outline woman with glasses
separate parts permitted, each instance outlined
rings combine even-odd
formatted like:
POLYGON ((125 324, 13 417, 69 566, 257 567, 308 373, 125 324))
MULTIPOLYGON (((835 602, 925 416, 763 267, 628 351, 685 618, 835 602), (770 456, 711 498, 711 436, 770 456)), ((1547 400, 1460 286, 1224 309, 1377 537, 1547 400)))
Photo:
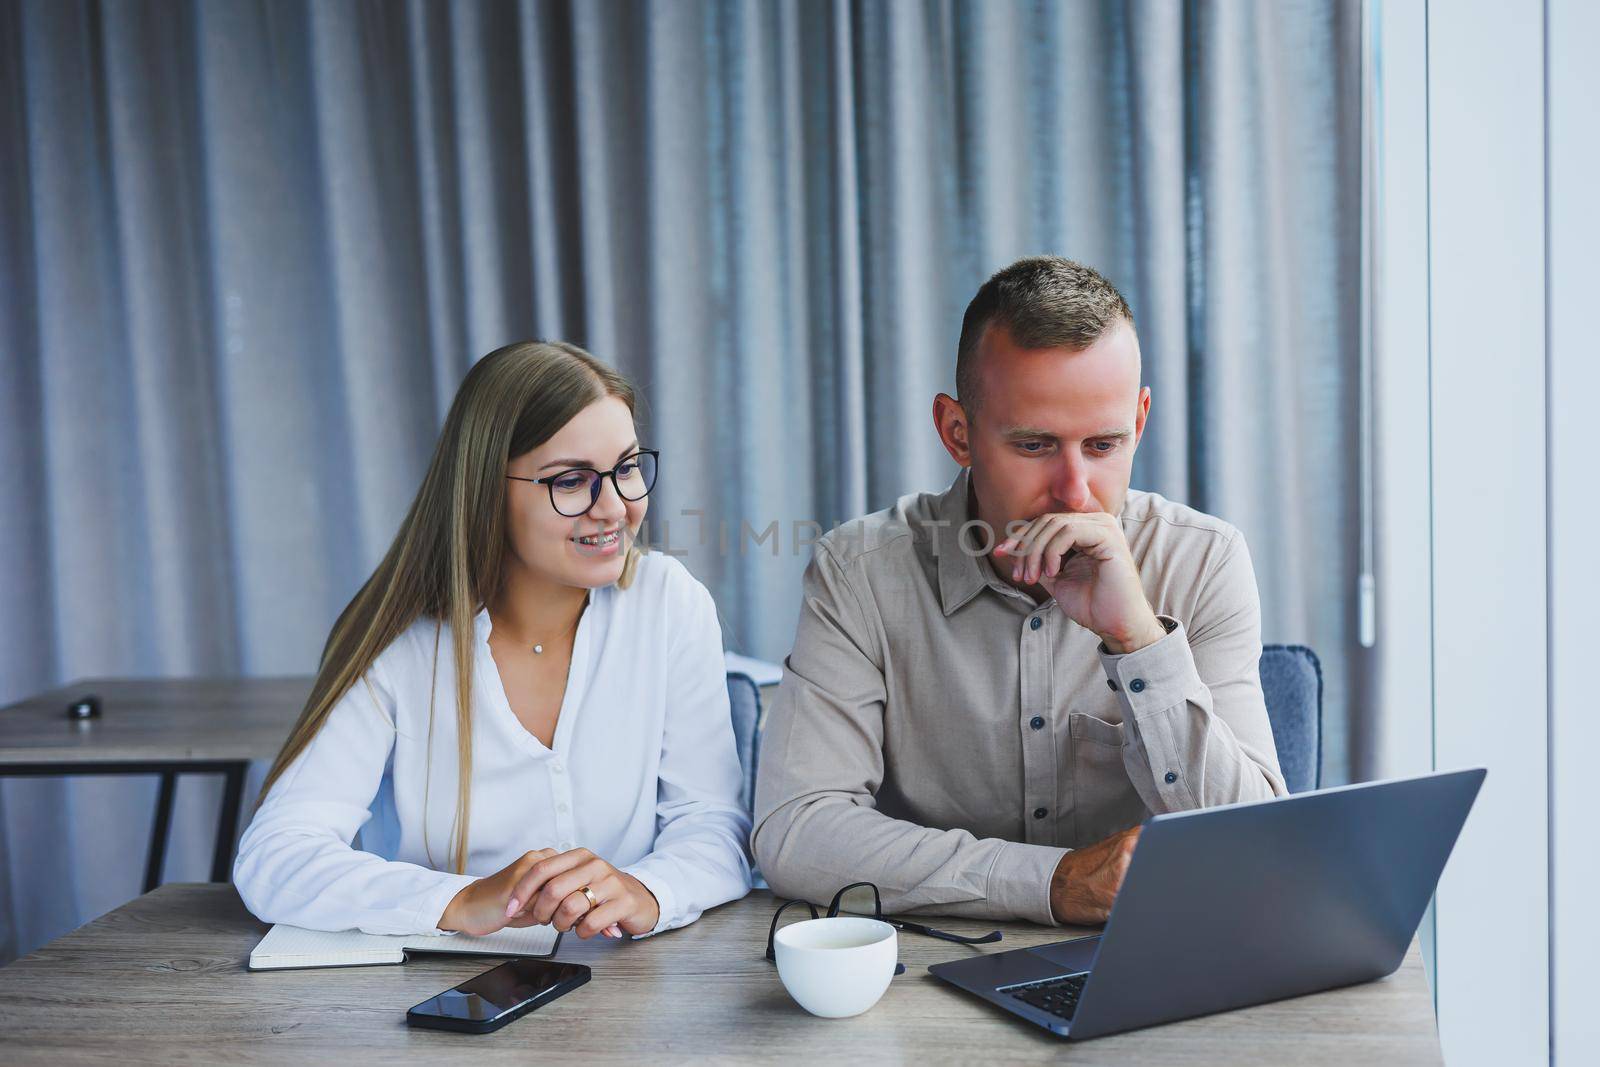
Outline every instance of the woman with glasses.
POLYGON ((494 351, 472 367, 455 398, 423 482, 388 553, 333 626, 309 700, 264 784, 261 802, 240 844, 233 880, 257 918, 315 929, 397 934, 462 931, 473 934, 549 922, 582 937, 649 934, 693 922, 704 910, 747 893, 749 819, 740 801, 741 775, 730 721, 720 629, 711 596, 676 560, 635 547, 659 457, 637 441, 632 388, 619 374, 574 345, 522 342, 494 351))

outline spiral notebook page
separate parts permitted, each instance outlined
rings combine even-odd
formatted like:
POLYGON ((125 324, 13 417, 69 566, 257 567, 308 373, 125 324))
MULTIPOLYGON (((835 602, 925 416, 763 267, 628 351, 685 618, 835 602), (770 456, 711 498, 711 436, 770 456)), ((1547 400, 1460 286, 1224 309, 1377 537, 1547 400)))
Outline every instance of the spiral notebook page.
POLYGON ((490 935, 480 936, 461 935, 449 936, 425 936, 406 939, 406 947, 414 951, 511 955, 524 956, 547 956, 553 954, 559 939, 559 932, 550 924, 520 928, 507 928, 490 935))
POLYGON ((250 954, 249 966, 252 970, 317 967, 350 966, 403 962, 407 951, 512 956, 548 956, 554 953, 560 934, 550 925, 505 929, 487 936, 453 935, 374 935, 355 931, 325 932, 279 924, 274 926, 250 954))

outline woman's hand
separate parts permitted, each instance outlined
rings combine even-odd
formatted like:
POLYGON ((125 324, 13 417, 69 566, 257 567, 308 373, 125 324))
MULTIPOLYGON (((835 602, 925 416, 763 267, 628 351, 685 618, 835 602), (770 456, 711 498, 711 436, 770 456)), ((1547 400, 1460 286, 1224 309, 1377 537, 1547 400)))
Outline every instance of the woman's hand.
POLYGON ((550 923, 560 931, 574 930, 580 938, 588 938, 614 927, 635 935, 653 931, 660 918, 659 903, 640 880, 620 871, 585 848, 557 854, 547 852, 522 871, 511 890, 501 920, 511 927, 550 923), (593 904, 582 891, 587 886, 599 904, 593 904))
POLYGON ((509 925, 531 925, 508 923, 507 916, 512 890, 522 876, 539 862, 558 855, 556 849, 541 849, 527 853, 495 874, 476 880, 458 892, 447 907, 439 923, 439 929, 481 936, 495 932, 509 925))

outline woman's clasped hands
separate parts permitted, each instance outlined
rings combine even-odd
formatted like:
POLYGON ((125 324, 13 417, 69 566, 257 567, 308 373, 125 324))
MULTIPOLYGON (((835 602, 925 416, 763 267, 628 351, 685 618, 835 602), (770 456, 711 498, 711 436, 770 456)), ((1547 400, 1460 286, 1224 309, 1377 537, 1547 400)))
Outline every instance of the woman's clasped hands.
POLYGON ((562 852, 548 848, 528 852, 495 874, 481 878, 456 893, 440 921, 440 928, 480 936, 505 928, 549 924, 562 932, 572 931, 586 939, 602 933, 613 938, 652 931, 660 919, 659 903, 644 883, 583 848, 562 852))

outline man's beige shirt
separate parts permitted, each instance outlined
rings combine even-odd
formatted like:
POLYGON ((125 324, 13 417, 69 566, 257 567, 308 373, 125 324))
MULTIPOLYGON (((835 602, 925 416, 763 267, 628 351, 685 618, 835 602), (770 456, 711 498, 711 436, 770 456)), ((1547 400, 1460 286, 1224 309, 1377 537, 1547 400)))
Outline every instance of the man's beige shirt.
POLYGON ((885 910, 1052 922, 1050 879, 1065 850, 1089 845, 1158 813, 1268 797, 1285 792, 1259 682, 1260 612, 1252 564, 1241 534, 1227 523, 1147 492, 1129 491, 1120 520, 1152 606, 1170 630, 1165 638, 1126 656, 1104 652, 1099 638, 1067 618, 1052 599, 1041 604, 1003 582, 971 539, 979 534, 968 522, 968 474, 964 471, 946 493, 904 496, 894 507, 841 526, 820 541, 807 572, 797 638, 763 732, 752 850, 777 894, 825 902, 845 884, 866 879, 880 886, 885 910))

